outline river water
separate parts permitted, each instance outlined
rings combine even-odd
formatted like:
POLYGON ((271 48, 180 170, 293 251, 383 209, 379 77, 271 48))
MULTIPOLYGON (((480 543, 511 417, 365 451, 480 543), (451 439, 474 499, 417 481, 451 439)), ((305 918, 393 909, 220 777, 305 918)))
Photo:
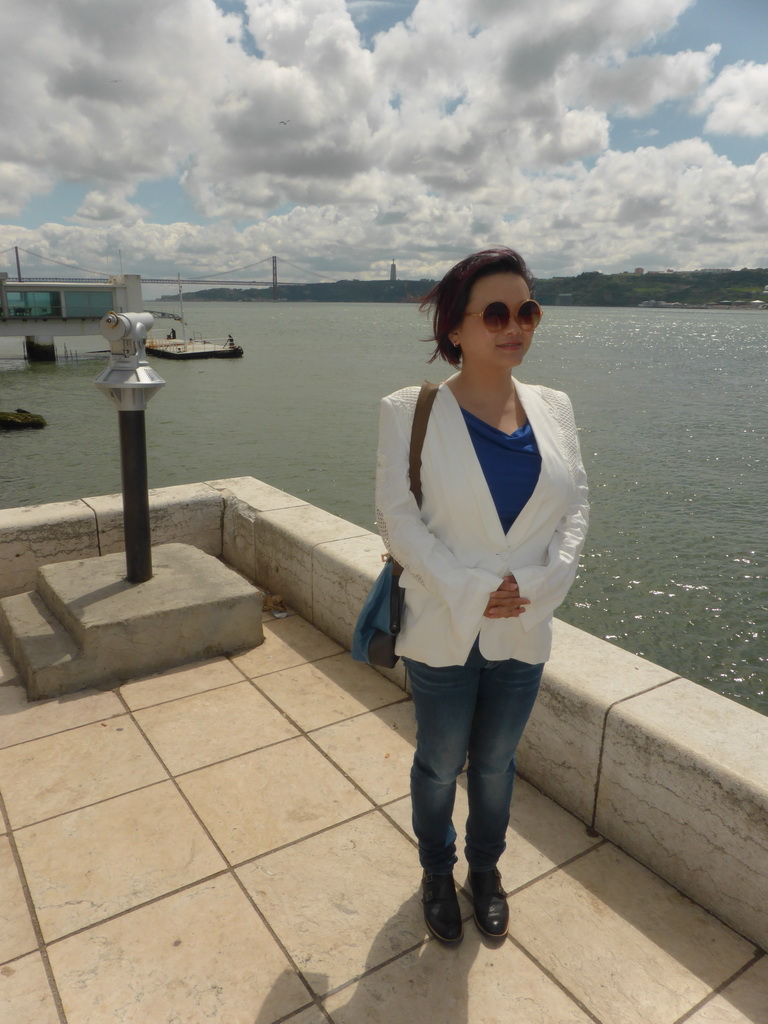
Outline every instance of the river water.
MULTIPOLYGON (((592 494, 591 528, 578 581, 558 614, 571 623, 768 714, 768 660, 765 520, 768 504, 766 382, 768 378, 768 312, 548 307, 519 378, 568 391, 575 407, 592 494)), ((220 338, 230 332, 246 350, 243 360, 180 363, 152 360, 167 384, 151 402, 147 414, 150 485, 156 487, 231 476, 252 475, 373 530, 373 486, 379 397, 405 385, 447 376, 443 364, 426 366, 428 323, 413 305, 296 303, 188 303, 185 313, 192 329, 220 338)), ((20 340, 0 340, 0 410, 21 407, 46 416, 46 430, 0 433, 0 508, 118 492, 121 484, 115 408, 91 385, 104 360, 84 357, 88 350, 107 347, 100 337, 66 343, 80 358, 54 365, 25 365, 20 340)), ((149 300, 149 308, 172 310, 172 306, 149 300)))

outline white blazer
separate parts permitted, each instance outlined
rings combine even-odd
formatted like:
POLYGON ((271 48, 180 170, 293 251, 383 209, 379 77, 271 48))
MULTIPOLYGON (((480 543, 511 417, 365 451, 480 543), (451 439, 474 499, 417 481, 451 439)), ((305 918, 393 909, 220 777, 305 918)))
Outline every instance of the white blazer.
POLYGON ((382 399, 376 484, 377 524, 388 551, 405 567, 400 581, 405 591, 405 616, 395 649, 399 655, 437 667, 464 664, 478 634, 481 655, 490 660, 515 659, 536 665, 547 660, 551 651, 552 617, 573 583, 588 524, 587 485, 570 401, 564 393, 515 381, 516 390, 535 435, 542 459, 541 472, 533 494, 508 532, 504 532, 460 408, 451 390, 442 383, 432 408, 422 454, 422 506, 420 511, 409 488, 408 467, 411 426, 419 387, 406 388, 382 399), (521 595, 532 602, 519 617, 490 619, 483 616, 490 595, 509 572, 515 575, 521 595))

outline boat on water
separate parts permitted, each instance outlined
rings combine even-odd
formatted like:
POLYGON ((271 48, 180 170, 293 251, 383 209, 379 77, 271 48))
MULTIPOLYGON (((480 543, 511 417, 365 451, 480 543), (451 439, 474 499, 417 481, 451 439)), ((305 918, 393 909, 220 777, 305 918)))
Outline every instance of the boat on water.
POLYGON ((242 358, 244 352, 243 348, 236 344, 231 334, 225 339, 204 339, 199 336, 188 337, 186 323, 184 316, 181 280, 179 280, 179 298, 180 310, 179 315, 170 314, 171 318, 180 324, 182 337, 178 339, 175 327, 163 338, 151 334, 147 339, 145 347, 148 355, 162 358, 180 360, 207 359, 215 358, 222 359, 242 358))

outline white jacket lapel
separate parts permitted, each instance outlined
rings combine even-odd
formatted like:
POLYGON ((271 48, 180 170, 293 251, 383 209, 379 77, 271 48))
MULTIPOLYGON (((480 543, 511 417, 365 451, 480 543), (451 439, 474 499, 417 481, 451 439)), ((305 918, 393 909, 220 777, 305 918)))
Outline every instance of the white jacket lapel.
POLYGON ((542 516, 547 501, 555 499, 561 500, 563 486, 572 486, 570 471, 560 449, 558 429, 553 412, 536 388, 516 381, 517 394, 531 425, 542 460, 540 475, 533 494, 513 524, 507 536, 508 541, 516 540, 535 529, 537 520, 542 516))

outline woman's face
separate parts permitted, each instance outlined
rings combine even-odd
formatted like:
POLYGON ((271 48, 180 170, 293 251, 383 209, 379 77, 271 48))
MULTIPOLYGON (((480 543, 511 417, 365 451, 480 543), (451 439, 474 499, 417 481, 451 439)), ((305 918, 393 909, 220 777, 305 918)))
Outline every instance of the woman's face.
POLYGON ((511 272, 502 272, 477 279, 471 289, 462 323, 449 336, 450 341, 461 346, 462 366, 468 369, 512 368, 520 365, 531 344, 534 331, 522 329, 513 316, 501 331, 493 332, 485 326, 482 316, 469 314, 480 314, 490 303, 500 301, 506 303, 513 314, 521 303, 530 297, 530 291, 523 277, 511 272))

